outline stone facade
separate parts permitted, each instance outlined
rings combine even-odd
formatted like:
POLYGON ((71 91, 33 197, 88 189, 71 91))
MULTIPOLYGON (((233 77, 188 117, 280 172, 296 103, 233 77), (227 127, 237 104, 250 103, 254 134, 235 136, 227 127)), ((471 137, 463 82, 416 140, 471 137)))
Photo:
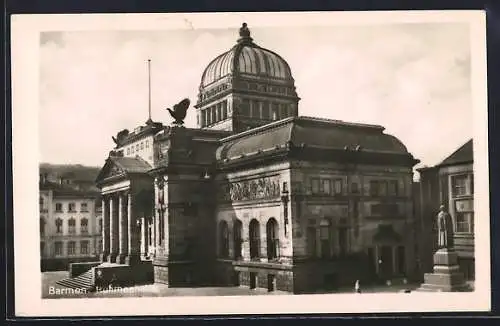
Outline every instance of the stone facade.
POLYGON ((308 117, 298 117, 298 98, 288 64, 274 52, 258 47, 246 32, 237 45, 212 61, 203 73, 197 105, 198 128, 187 128, 177 125, 170 127, 151 121, 120 138, 97 180, 105 196, 122 191, 146 191, 141 203, 132 195, 133 207, 143 208, 141 218, 148 222, 148 227, 129 229, 128 234, 140 237, 142 260, 150 260, 154 270, 154 281, 175 286, 200 286, 205 285, 242 286, 300 293, 312 292, 352 283, 357 279, 372 280, 412 276, 414 272, 414 226, 412 199, 412 168, 417 162, 402 143, 379 126, 308 117))
POLYGON ((66 270, 71 262, 91 261, 96 259, 100 253, 101 247, 100 223, 101 219, 101 208, 99 202, 99 193, 75 188, 70 182, 71 180, 55 182, 47 179, 46 175, 40 175, 40 193, 39 197, 40 215, 40 243, 41 265, 42 271, 51 270, 66 270))

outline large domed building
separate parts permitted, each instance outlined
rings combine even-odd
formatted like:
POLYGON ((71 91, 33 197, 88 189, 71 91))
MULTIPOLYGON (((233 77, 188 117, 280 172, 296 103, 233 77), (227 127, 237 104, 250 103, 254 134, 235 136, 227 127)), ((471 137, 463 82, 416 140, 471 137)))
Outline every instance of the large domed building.
POLYGON ((198 101, 196 105, 198 127, 203 128, 239 132, 270 123, 270 122, 298 115, 298 99, 291 70, 286 61, 273 51, 258 46, 251 38, 249 28, 245 24, 240 30, 240 37, 235 45, 228 51, 223 53, 212 60, 203 72, 199 89, 198 101))
POLYGON ((92 266, 104 284, 112 279, 114 271, 133 276, 137 282, 151 281, 165 283, 170 286, 229 285, 301 293, 326 290, 353 284, 356 279, 366 282, 418 276, 412 201, 412 168, 418 162, 398 139, 385 133, 382 126, 352 123, 315 117, 298 117, 298 97, 290 67, 279 54, 256 45, 245 23, 235 45, 209 62, 202 74, 196 108, 198 128, 186 128, 178 123, 168 125, 150 121, 132 131, 122 130, 115 138, 116 146, 110 153, 97 179, 103 199, 103 263, 92 266))

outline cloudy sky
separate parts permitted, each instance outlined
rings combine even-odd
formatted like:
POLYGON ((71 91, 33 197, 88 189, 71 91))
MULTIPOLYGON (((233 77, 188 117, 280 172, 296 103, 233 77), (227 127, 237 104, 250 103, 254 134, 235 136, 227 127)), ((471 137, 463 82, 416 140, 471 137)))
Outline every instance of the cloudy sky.
MULTIPOLYGON (((373 26, 283 27, 267 27, 249 26, 255 42, 259 45, 277 52, 290 64, 300 98, 299 113, 304 115, 384 125, 388 133, 401 139, 413 155, 422 161, 420 165, 432 165, 438 163, 472 136, 471 121, 472 117, 470 79, 470 50, 468 25, 456 23, 414 23, 373 26)), ((186 97, 195 102, 202 71, 214 57, 231 48, 238 37, 238 26, 228 29, 194 29, 190 30, 43 32, 40 39, 40 148, 42 162, 73 163, 101 166, 113 144, 111 137, 124 128, 132 129, 147 120, 148 101, 147 58, 152 59, 152 120, 170 123, 171 119, 165 108, 186 97)), ((185 122, 188 127, 195 127, 195 114, 192 108, 185 122)))

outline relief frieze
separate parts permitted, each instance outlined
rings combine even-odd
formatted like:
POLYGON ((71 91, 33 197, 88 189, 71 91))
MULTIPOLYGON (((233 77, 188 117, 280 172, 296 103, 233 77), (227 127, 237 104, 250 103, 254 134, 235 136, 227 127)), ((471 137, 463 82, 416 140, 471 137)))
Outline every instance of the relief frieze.
POLYGON ((280 194, 280 183, 278 177, 265 177, 256 179, 225 183, 221 185, 218 197, 219 201, 238 201, 259 200, 263 200, 279 198, 280 194))

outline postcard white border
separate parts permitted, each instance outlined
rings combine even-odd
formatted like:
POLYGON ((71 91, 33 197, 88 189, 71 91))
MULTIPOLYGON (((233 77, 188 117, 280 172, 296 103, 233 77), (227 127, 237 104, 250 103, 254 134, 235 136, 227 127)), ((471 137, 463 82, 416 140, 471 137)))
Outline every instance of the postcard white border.
POLYGON ((181 14, 18 15, 12 16, 11 52, 12 64, 12 97, 14 228, 15 252, 15 310, 17 316, 99 316, 249 314, 349 313, 399 312, 490 311, 490 251, 487 116, 486 83, 486 52, 485 13, 481 11, 415 11, 409 12, 395 11, 391 12, 352 12, 330 13, 325 12, 181 14), (470 24, 471 43, 474 145, 476 232, 476 291, 471 293, 446 293, 306 295, 223 297, 186 297, 63 299, 41 299, 41 287, 38 235, 38 166, 39 160, 38 141, 39 33, 43 31, 98 30, 143 30, 238 27, 244 20, 252 26, 302 26, 380 24, 411 22, 464 22, 470 24))

